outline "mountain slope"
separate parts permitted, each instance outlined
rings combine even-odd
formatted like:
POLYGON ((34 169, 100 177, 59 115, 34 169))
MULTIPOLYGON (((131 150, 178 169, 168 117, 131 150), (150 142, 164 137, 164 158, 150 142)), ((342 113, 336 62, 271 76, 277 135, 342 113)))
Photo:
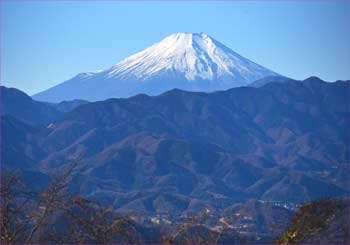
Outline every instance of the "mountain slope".
POLYGON ((77 100, 66 101, 62 101, 59 103, 46 103, 53 107, 57 110, 64 113, 71 111, 77 107, 81 105, 89 103, 89 101, 82 100, 76 99, 77 100))
POLYGON ((23 92, 17 89, 13 88, 9 88, 2 86, 0 87, 1 93, 1 104, 2 108, 1 115, 10 115, 25 122, 32 124, 39 124, 46 125, 56 120, 64 114, 53 107, 45 103, 39 102, 34 100, 29 96, 23 92))
POLYGON ((255 88, 261 87, 269 83, 273 82, 277 82, 282 83, 288 81, 292 80, 291 79, 283 76, 269 76, 262 78, 255 81, 249 84, 250 87, 257 87, 255 88))
POLYGON ((93 73, 81 73, 69 80, 43 92, 34 95, 33 98, 41 101, 58 102, 63 100, 82 99, 92 101, 101 100, 114 97, 127 97, 141 93, 145 93, 151 95, 156 95, 171 89, 176 88, 192 91, 212 91, 221 90, 246 85, 254 81, 267 76, 278 76, 278 74, 267 69, 241 56, 206 34, 188 33, 175 33, 140 52, 126 58, 117 64, 103 71, 93 73))
POLYGON ((9 169, 13 168, 20 169, 30 169, 37 164, 38 160, 45 157, 47 153, 44 152, 39 145, 41 137, 41 131, 44 129, 37 126, 29 125, 20 120, 18 120, 12 116, 8 115, 4 116, 1 116, 1 144, 2 142, 1 167, 3 169, 9 169))
MULTIPOLYGON (((62 118, 35 134, 35 145, 44 153, 36 155, 36 161, 31 161, 32 167, 45 172, 55 172, 65 165, 75 161, 81 162, 75 178, 75 190, 87 196, 113 205, 124 210, 141 210, 149 212, 186 212, 208 206, 218 210, 252 198, 265 200, 298 203, 324 196, 341 196, 348 193, 349 119, 348 100, 349 82, 326 83, 314 77, 301 81, 289 80, 283 83, 269 83, 259 88, 243 87, 214 93, 190 92, 175 89, 157 96, 138 95, 127 99, 112 99, 82 105, 65 114, 62 118)), ((11 141, 11 134, 15 135, 16 131, 10 130, 7 139, 11 141)))

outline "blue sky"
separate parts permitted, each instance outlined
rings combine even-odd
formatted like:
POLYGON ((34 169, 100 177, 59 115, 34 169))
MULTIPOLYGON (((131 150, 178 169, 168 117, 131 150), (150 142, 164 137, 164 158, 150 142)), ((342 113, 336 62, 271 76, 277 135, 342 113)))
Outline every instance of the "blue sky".
POLYGON ((1 80, 3 85, 18 88, 32 95, 71 78, 78 73, 98 70, 107 68, 129 55, 141 50, 175 32, 205 32, 240 54, 256 62, 281 74, 297 79, 303 79, 314 74, 327 81, 350 79, 350 1, 251 1, 243 2, 235 1, 191 2, 179 1, 175 2, 117 1, 96 2, 92 1, 18 1, 2 0, 1 5, 1 80))

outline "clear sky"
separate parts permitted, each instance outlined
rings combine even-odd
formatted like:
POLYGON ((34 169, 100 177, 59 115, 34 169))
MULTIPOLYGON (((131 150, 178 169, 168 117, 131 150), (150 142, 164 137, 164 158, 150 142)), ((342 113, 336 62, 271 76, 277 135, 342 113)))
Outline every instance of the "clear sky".
POLYGON ((350 79, 350 1, 249 1, 245 2, 233 1, 194 2, 178 1, 173 2, 117 1, 96 2, 92 1, 25 1, 1 0, 1 80, 3 85, 18 88, 32 95, 71 78, 78 73, 98 70, 107 68, 129 55, 141 50, 175 32, 205 32, 243 56, 283 75, 298 79, 303 79, 314 74, 327 81, 350 79))

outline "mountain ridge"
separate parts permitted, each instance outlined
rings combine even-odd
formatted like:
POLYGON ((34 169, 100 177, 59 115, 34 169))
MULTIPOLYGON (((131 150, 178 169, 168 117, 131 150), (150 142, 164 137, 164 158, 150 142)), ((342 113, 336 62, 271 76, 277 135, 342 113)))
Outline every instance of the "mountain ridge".
POLYGON ((241 87, 212 93, 190 92, 175 89, 157 96, 138 95, 125 99, 112 99, 80 105, 52 123, 49 127, 31 130, 22 124, 4 121, 3 127, 9 128, 3 143, 12 149, 22 149, 6 156, 3 166, 9 166, 11 162, 21 161, 29 170, 50 173, 58 171, 66 165, 79 160, 80 164, 74 179, 74 190, 92 199, 108 203, 121 210, 131 210, 137 208, 146 212, 187 212, 207 207, 220 210, 250 199, 299 203, 326 195, 341 196, 349 192, 347 184, 348 176, 346 161, 349 151, 347 147, 350 141, 347 133, 349 129, 348 93, 350 84, 346 82, 327 83, 315 78, 302 81, 271 82, 259 88, 241 87), (32 154, 30 149, 37 149, 37 154, 32 154), (25 135, 16 142, 17 135, 25 135))
POLYGON ((11 114, 13 116, 27 123, 34 124, 42 124, 44 125, 57 119, 63 115, 63 113, 49 105, 34 100, 28 95, 20 90, 13 88, 9 88, 4 86, 0 86, 1 94, 1 115, 11 114))

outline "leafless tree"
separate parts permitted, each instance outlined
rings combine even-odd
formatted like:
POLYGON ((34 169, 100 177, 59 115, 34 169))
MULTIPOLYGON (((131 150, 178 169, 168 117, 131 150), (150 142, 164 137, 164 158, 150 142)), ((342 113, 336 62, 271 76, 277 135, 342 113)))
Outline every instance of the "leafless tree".
POLYGON ((118 214, 112 209, 103 206, 95 202, 90 201, 73 193, 68 190, 72 179, 72 173, 76 166, 76 163, 66 168, 62 173, 53 177, 49 185, 45 190, 38 192, 31 191, 31 189, 21 181, 21 177, 19 173, 14 171, 3 174, 1 188, 1 243, 5 244, 20 243, 30 244, 33 243, 55 243, 59 244, 68 243, 75 243, 79 244, 88 243, 102 244, 115 243, 126 243, 131 244, 142 243, 141 237, 136 228, 136 223, 129 218, 118 214))
POLYGON ((1 196, 1 242, 4 243, 24 243, 29 244, 35 242, 36 236, 42 228, 46 226, 50 217, 63 207, 69 199, 66 191, 69 181, 69 177, 74 166, 67 168, 61 175, 55 176, 46 190, 39 193, 34 192, 25 184, 21 181, 20 174, 14 171, 9 171, 2 175, 0 192, 1 196))
POLYGON ((78 243, 92 243, 99 244, 118 243, 137 244, 142 243, 142 239, 136 227, 136 223, 134 221, 127 217, 117 214, 113 209, 102 206, 96 202, 89 201, 83 198, 74 198, 72 201, 72 205, 66 210, 65 215, 69 221, 69 232, 71 235, 71 242, 78 243))

